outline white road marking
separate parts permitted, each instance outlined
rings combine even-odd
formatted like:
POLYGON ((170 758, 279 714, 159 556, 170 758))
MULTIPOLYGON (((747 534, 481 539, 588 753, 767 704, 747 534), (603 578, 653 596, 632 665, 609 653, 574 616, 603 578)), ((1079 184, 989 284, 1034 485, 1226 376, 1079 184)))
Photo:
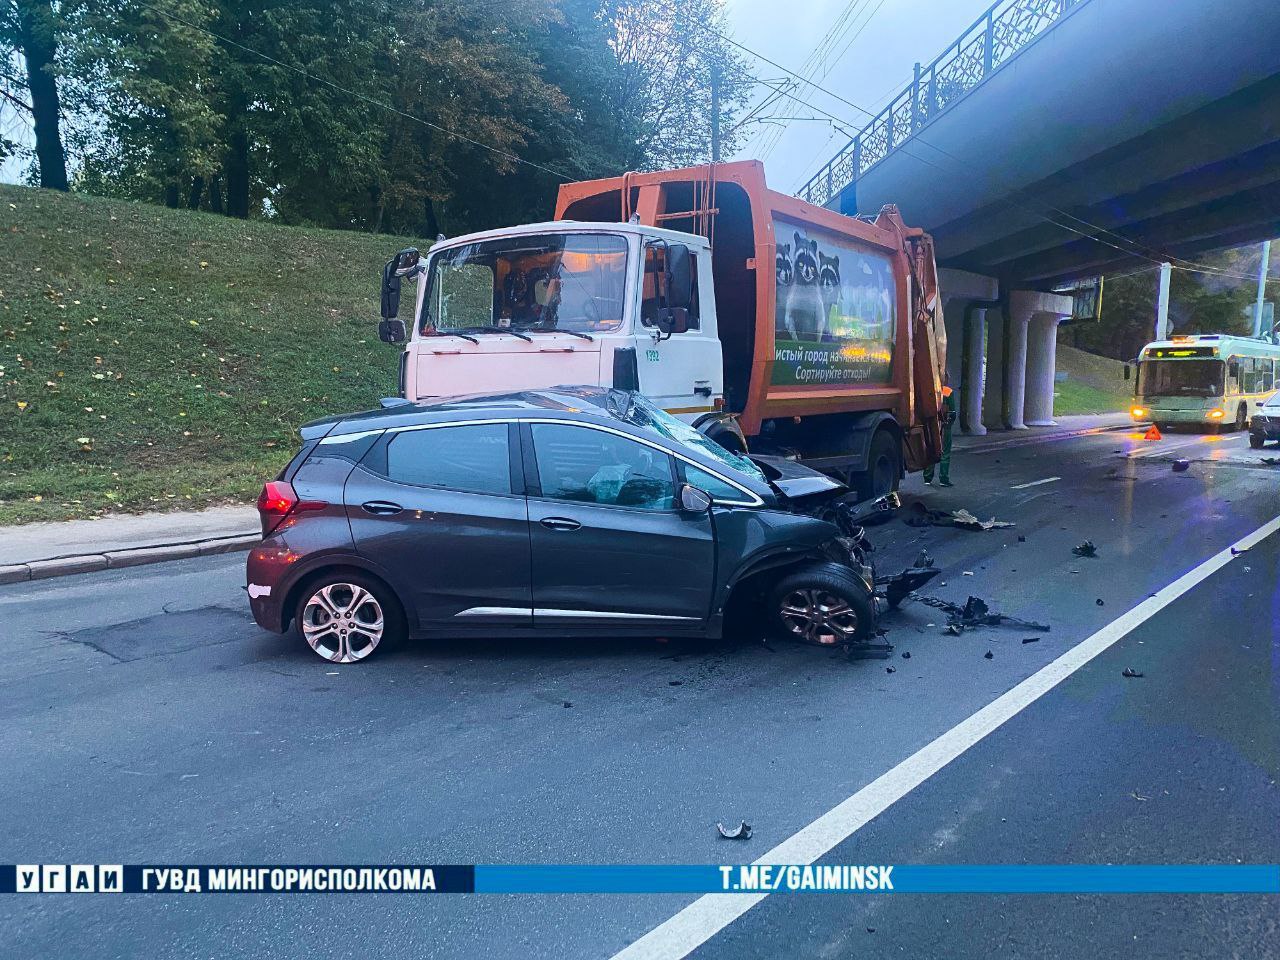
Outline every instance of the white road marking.
POLYGON ((1169 443, 1162 441, 1149 441, 1150 446, 1145 446, 1132 450, 1126 454, 1127 458, 1132 459, 1157 456, 1176 450, 1199 445, 1203 446, 1209 452, 1222 448, 1236 440, 1243 439, 1243 435, 1221 439, 1213 435, 1202 436, 1177 443, 1169 443))
POLYGON ((1011 486, 1009 489, 1018 490, 1049 483, 1057 481, 1062 478, 1056 476, 1011 486))
MULTIPOLYGON (((1150 618, 1232 561, 1234 551, 1249 549, 1280 529, 1279 515, 1178 578, 1035 673, 761 856, 756 864, 812 864, 889 807, 1150 618)), ((619 952, 611 960, 680 960, 763 900, 768 894, 706 894, 619 952)))

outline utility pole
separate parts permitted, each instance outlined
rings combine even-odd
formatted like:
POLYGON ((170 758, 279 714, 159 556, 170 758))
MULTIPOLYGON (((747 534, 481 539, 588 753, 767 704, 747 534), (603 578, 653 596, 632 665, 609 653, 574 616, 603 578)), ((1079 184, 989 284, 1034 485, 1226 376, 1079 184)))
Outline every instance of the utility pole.
POLYGON ((1268 276, 1271 241, 1267 240, 1262 243, 1260 264, 1257 283, 1257 291, 1253 332, 1255 338, 1261 337, 1263 332, 1263 314, 1265 301, 1267 274, 1268 276))
POLYGON ((717 60, 712 62, 710 70, 711 122, 711 159, 714 164, 720 162, 721 146, 720 128, 721 122, 720 91, 722 76, 722 68, 721 63, 717 60))
POLYGON ((1169 325, 1168 316, 1171 270, 1171 264, 1166 262, 1160 265, 1159 283, 1156 310, 1155 339, 1160 340, 1167 339, 1169 334, 1169 325))

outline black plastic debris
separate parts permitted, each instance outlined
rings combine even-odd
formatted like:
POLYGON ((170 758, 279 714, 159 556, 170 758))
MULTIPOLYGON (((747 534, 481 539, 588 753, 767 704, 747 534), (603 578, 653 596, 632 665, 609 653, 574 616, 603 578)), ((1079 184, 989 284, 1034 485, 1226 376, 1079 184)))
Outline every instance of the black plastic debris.
POLYGON ((1078 557, 1097 558, 1097 549, 1094 543, 1090 540, 1086 540, 1072 548, 1071 552, 1078 557))
POLYGON ((1173 461, 1172 466, 1172 471, 1178 473, 1184 472, 1190 467, 1190 462, 1188 459, 1180 458, 1173 461))
POLYGON ((721 822, 717 822, 716 826, 722 838, 733 840, 746 840, 750 838, 752 833, 752 827, 743 819, 737 828, 731 829, 727 829, 721 822))
POLYGON ((1232 556, 1237 556, 1242 554, 1248 552, 1249 548, 1238 549, 1234 546, 1230 548, 1230 552, 1232 556))
POLYGON ((933 565, 933 561, 928 552, 922 550, 917 556, 912 566, 895 575, 876 578, 877 592, 883 593, 890 609, 895 609, 916 590, 937 576, 940 571, 933 565))
POLYGON ((1041 638, 1038 635, 1037 636, 1024 638, 1021 641, 1022 645, 1039 642, 1041 638))
POLYGON ((671 686, 682 686, 684 681, 677 680, 671 680, 667 682, 671 686))
POLYGON ((910 659, 911 655, 909 651, 904 651, 901 655, 903 659, 910 659))
POLYGON ((927 527, 931 526, 956 527, 972 531, 987 531, 992 529, 1013 527, 1013 523, 992 518, 986 521, 979 520, 976 516, 963 508, 954 511, 936 510, 929 509, 921 501, 915 501, 903 521, 914 527, 927 527))
POLYGON ((1263 457, 1258 461, 1261 463, 1270 466, 1280 466, 1280 458, 1274 457, 1263 457))
POLYGON ((988 650, 984 655, 984 659, 990 660, 994 660, 994 655, 992 651, 988 650))
POLYGON ((568 701, 562 701, 562 708, 572 708, 573 704, 568 701))
POLYGON ((1017 539, 1019 543, 1025 543, 1026 539, 1025 535, 1019 535, 1017 539))
POLYGON ((1122 676, 1129 678, 1141 678, 1145 675, 1141 672, 1137 671, 1130 667, 1125 667, 1122 672, 1122 676))
POLYGON ((928 606, 942 610, 948 614, 948 622, 943 632, 948 635, 960 635, 966 628, 982 626, 996 626, 1004 624, 1030 630, 1050 631, 1050 625, 1026 620, 991 611, 987 603, 981 597, 969 596, 963 607, 938 598, 912 593, 909 598, 928 606))
POLYGON ((891 674, 896 672, 896 668, 892 666, 888 666, 886 669, 886 673, 891 674))
POLYGON ((1097 598, 1095 602, 1097 606, 1103 606, 1106 604, 1102 598, 1097 598))

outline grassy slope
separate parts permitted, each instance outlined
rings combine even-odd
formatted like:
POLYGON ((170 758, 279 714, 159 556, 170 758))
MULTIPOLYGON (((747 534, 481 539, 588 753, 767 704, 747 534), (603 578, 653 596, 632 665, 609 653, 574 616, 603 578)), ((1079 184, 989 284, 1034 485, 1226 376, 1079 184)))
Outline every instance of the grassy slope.
POLYGON ((1132 381, 1123 380, 1123 364, 1113 359, 1092 354, 1059 343, 1057 347, 1057 369, 1067 373, 1067 379, 1055 383, 1054 415, 1126 412, 1132 398, 1132 381))
POLYGON ((365 407, 395 391, 397 353, 376 339, 377 281, 381 264, 402 243, 399 238, 241 222, 216 216, 20 187, 0 186, 0 523, 84 517, 110 510, 185 508, 250 498, 296 449, 298 425, 322 415, 365 407))

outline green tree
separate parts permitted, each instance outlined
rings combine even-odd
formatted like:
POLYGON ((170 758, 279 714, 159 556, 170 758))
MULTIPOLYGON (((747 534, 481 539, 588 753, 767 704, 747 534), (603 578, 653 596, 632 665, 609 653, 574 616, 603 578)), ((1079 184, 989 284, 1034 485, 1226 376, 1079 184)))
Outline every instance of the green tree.
POLYGON ((60 45, 63 29, 62 17, 52 0, 0 0, 0 81, 6 89, 6 103, 30 116, 34 132, 39 181, 42 187, 65 191, 69 189, 65 149, 61 130, 62 118, 58 79, 60 45))
POLYGON ((732 154, 741 134, 733 122, 745 105, 753 80, 750 70, 725 36, 727 30, 722 0, 605 0, 605 15, 615 29, 613 45, 621 71, 619 81, 604 91, 613 112, 630 126, 628 167, 655 169, 693 165, 712 159, 712 141, 718 123, 720 155, 732 154))

